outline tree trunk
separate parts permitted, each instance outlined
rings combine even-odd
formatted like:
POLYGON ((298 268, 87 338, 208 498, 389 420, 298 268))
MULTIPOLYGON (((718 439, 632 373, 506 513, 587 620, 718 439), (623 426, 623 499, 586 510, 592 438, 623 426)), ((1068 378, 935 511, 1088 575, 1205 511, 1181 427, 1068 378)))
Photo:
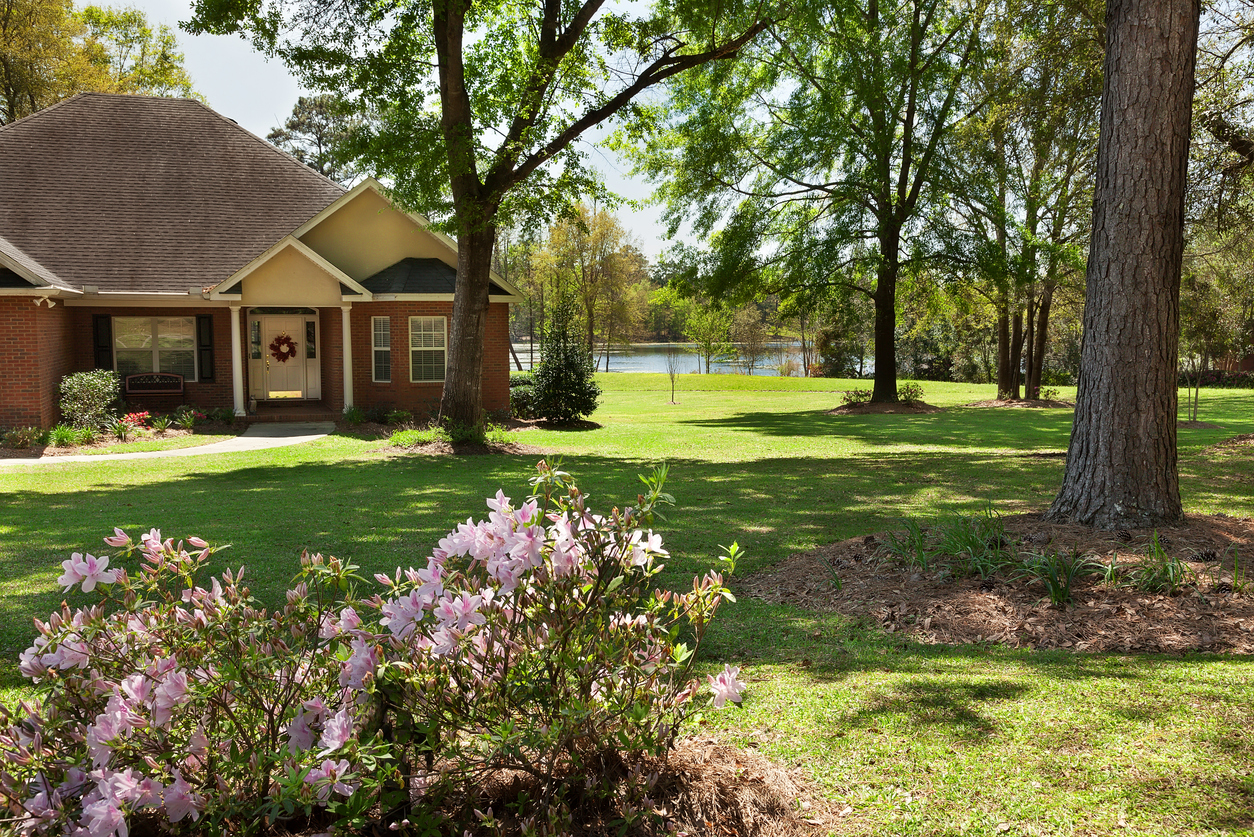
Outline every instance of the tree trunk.
POLYGON ((875 312, 874 341, 874 371, 872 403, 889 403, 898 401, 897 394, 895 340, 896 315, 895 308, 895 287, 899 270, 898 255, 900 243, 899 232, 894 228, 884 232, 881 236, 881 263, 878 270, 876 291, 873 296, 875 312))
POLYGON ((1047 345, 1047 333, 1049 316, 1052 305, 1052 299, 1056 285, 1047 279, 1043 288, 1041 299, 1038 305, 1035 330, 1035 347, 1033 352, 1032 363, 1029 369, 1029 379, 1028 384, 1030 397, 1039 398, 1043 374, 1043 363, 1047 345))
POLYGON ((997 326, 997 396, 998 400, 1010 398, 1012 382, 1010 358, 1010 328, 1009 303, 1003 299, 1000 305, 997 326))
POLYGON ((1083 344, 1075 421, 1063 485, 1046 517, 1107 529, 1160 526, 1183 520, 1178 481, 1176 439, 1179 290, 1183 244, 1183 217, 1200 0, 1110 0, 1107 7, 1107 44, 1091 244, 1087 270, 1083 344))
POLYGON ((1013 400, 1019 400, 1021 396, 1021 390, 1022 376, 1021 372, 1022 352, 1024 340, 1023 327, 1023 312, 1016 309, 1012 321, 1012 333, 1010 349, 1010 382, 1009 397, 1013 400))
POLYGON ((449 333, 449 344, 446 349, 448 360, 439 417, 441 423, 472 427, 480 425, 483 419, 482 379, 492 251, 496 232, 495 225, 488 223, 463 235, 458 247, 458 262, 454 301, 449 333))

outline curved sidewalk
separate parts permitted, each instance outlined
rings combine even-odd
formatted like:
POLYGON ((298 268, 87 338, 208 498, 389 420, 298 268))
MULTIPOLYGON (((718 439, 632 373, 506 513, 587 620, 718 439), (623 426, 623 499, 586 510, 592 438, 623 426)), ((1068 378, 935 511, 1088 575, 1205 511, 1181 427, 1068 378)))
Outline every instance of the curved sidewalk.
POLYGON ((321 439, 333 431, 335 426, 333 422, 295 422, 281 423, 253 424, 240 435, 234 438, 201 446, 168 450, 115 454, 48 456, 37 458, 16 458, 0 459, 0 466, 79 462, 197 456, 212 454, 260 450, 289 446, 321 439))

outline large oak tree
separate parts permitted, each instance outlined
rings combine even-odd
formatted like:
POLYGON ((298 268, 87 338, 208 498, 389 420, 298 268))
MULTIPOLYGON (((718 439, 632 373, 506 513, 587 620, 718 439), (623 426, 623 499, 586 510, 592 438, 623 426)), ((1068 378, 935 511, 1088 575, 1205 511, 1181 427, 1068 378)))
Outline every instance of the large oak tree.
POLYGON ((1200 0, 1108 0, 1106 29, 1107 43, 1091 245, 1087 270, 1083 344, 1075 420, 1062 489, 1047 515, 1052 518, 1105 528, 1154 526, 1181 521, 1176 442, 1179 303, 1186 183, 1200 0))
POLYGON ((491 259, 499 225, 526 215, 543 215, 599 187, 576 142, 589 131, 616 118, 648 120, 648 109, 636 102, 642 93, 685 70, 733 56, 771 20, 771 0, 659 0, 643 11, 638 4, 608 4, 603 0, 547 0, 521 3, 500 0, 196 0, 191 31, 250 33, 259 46, 283 57, 310 87, 336 92, 357 103, 370 117, 360 151, 402 204, 447 219, 460 244, 442 421, 473 426, 482 421, 481 381, 491 259))

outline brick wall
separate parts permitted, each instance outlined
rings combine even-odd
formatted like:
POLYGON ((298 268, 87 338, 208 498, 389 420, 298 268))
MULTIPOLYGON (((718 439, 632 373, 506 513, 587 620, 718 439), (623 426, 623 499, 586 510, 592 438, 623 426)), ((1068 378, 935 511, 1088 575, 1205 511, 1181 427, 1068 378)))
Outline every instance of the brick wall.
MULTIPOLYGON (((452 302, 393 301, 357 304, 351 311, 354 374, 353 378, 354 400, 357 406, 365 408, 381 406, 408 410, 418 416, 428 416, 438 409, 443 389, 442 382, 418 383, 410 382, 408 321, 410 316, 440 316, 451 319, 452 302), (391 383, 377 383, 373 381, 372 317, 389 316, 391 335, 391 383)), ((485 410, 490 412, 508 410, 509 345, 508 340, 508 304, 491 302, 487 316, 482 390, 485 410)), ((337 323, 333 330, 338 340, 340 329, 337 323)))
POLYGON ((71 317, 63 302, 50 310, 45 304, 36 306, 32 297, 0 297, 0 423, 0 427, 35 426, 49 427, 55 424, 59 416, 59 386, 61 378, 69 371, 70 353, 67 343, 71 317))

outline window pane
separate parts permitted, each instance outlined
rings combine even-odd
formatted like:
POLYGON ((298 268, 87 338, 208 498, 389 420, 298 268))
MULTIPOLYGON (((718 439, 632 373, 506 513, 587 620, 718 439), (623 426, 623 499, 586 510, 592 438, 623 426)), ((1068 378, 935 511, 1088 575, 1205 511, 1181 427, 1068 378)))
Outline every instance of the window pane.
POLYGON ((262 357, 261 352, 261 324, 259 320, 255 320, 250 323, 250 355, 252 359, 259 359, 262 357))
POLYGON ((412 381, 440 381, 444 379, 444 353, 443 349, 431 350, 422 350, 416 349, 411 351, 412 381))
POLYGON ((390 348, 390 318, 386 317, 377 317, 373 319, 373 346, 378 349, 385 349, 390 348))
POLYGON ((126 318, 118 317, 113 319, 114 344, 116 349, 151 349, 152 341, 152 320, 148 318, 126 318))
POLYGON ((390 350, 374 350, 374 381, 379 382, 391 382, 391 355, 390 350))
POLYGON ((163 349, 167 348, 182 349, 195 349, 195 322, 193 317, 168 318, 157 318, 158 346, 163 349))
POLYGON ((411 318, 410 325, 411 348, 415 349, 422 348, 444 348, 444 318, 439 317, 425 318, 411 318))
POLYGON ((164 350, 159 352, 160 364, 160 371, 164 373, 178 374, 188 381, 195 380, 195 351, 164 350))
POLYGON ((115 353, 116 357, 116 370, 119 375, 124 378, 129 375, 153 372, 153 354, 151 350, 143 350, 139 351, 118 349, 115 353))
POLYGON ((305 325, 306 327, 306 359, 314 359, 317 357, 316 342, 316 323, 313 321, 307 321, 305 325))

